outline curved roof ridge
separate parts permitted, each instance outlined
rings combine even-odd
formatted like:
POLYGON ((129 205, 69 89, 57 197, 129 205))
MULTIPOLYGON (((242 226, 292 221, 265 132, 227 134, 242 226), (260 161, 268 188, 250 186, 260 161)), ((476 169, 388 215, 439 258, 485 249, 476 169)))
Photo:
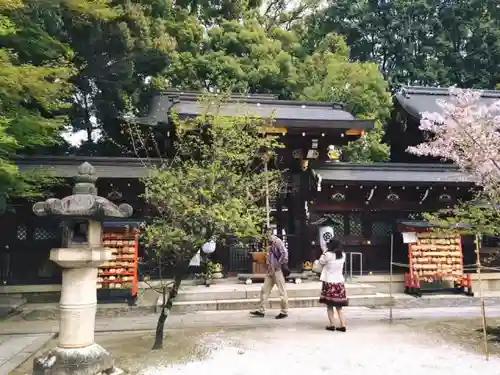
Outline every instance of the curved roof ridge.
MULTIPOLYGON (((416 86, 401 86, 398 91, 402 94, 415 95, 437 95, 448 96, 450 87, 438 87, 416 86)), ((483 97, 500 98, 500 90, 476 89, 471 89, 473 90, 481 92, 483 97)))

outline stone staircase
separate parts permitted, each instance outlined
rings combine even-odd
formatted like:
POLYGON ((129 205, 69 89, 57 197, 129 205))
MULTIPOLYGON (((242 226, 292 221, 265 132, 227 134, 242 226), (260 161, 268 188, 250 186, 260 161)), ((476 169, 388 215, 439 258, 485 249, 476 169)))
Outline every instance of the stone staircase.
MULTIPOLYGON (((243 310, 250 310, 258 306, 261 284, 224 284, 213 284, 209 287, 201 286, 183 286, 173 304, 173 313, 188 313, 200 311, 243 310)), ((358 283, 346 284, 347 292, 351 306, 379 307, 388 306, 394 302, 389 295, 376 292, 372 285, 358 283)), ((319 301, 319 296, 321 288, 321 281, 307 281, 300 284, 288 283, 287 288, 290 308, 304 308, 320 306, 319 301)), ((269 301, 270 309, 279 309, 280 301, 278 292, 275 288, 271 294, 269 301)), ((162 303, 161 296, 157 302, 158 308, 162 303)))

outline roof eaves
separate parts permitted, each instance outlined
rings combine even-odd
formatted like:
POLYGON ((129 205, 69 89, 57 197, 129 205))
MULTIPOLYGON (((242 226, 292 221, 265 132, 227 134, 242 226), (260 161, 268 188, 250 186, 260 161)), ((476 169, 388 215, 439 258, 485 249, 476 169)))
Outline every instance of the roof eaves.
MULTIPOLYGON (((402 86, 395 95, 401 94, 407 98, 410 98, 405 95, 426 95, 445 96, 449 96, 449 88, 434 87, 412 86, 402 86)), ((500 98, 500 90, 491 90, 475 89, 477 91, 481 91, 482 97, 489 98, 500 98)))
MULTIPOLYGON (((306 101, 308 100, 286 100, 278 99, 277 95, 267 94, 252 94, 246 95, 236 94, 232 94, 227 97, 221 96, 223 103, 255 103, 276 105, 297 106, 312 106, 344 110, 346 106, 342 103, 336 102, 306 101)), ((203 96, 203 94, 192 92, 184 92, 178 93, 166 91, 159 94, 159 96, 166 96, 171 101, 187 101, 191 102, 200 100, 203 96)))
POLYGON ((43 155, 39 156, 19 156, 14 159, 16 164, 33 165, 39 164, 48 165, 53 165, 57 164, 64 165, 74 165, 78 166, 86 161, 92 165, 114 165, 118 164, 135 165, 145 165, 145 160, 155 163, 161 163, 161 159, 155 158, 143 159, 131 157, 107 157, 85 156, 72 155, 62 156, 50 156, 43 155))
POLYGON ((431 165, 404 163, 393 165, 397 163, 382 163, 366 164, 344 163, 335 163, 335 165, 330 165, 312 166, 315 173, 320 175, 324 181, 360 182, 377 182, 388 183, 397 185, 398 183, 419 185, 426 184, 471 184, 475 181, 474 177, 460 171, 456 166, 440 165, 431 165))
POLYGON ((85 162, 89 163, 94 167, 99 178, 131 178, 133 179, 146 177, 148 173, 149 168, 162 163, 161 159, 150 159, 142 160, 137 158, 121 157, 92 157, 70 156, 56 157, 58 156, 40 156, 36 157, 31 157, 17 158, 15 162, 21 172, 41 171, 45 171, 57 177, 71 178, 77 175, 79 165, 85 162))
POLYGON ((459 169, 456 165, 439 163, 395 163, 389 162, 363 163, 341 162, 334 163, 324 163, 313 166, 318 169, 339 170, 363 170, 396 171, 406 171, 410 170, 421 171, 459 171, 459 169))

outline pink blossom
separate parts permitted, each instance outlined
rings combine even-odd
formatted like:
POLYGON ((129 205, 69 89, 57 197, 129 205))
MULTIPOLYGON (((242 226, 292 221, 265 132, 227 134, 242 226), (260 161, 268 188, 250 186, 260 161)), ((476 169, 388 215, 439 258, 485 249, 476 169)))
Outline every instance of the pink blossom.
POLYGON ((429 140, 414 147, 409 147, 407 151, 413 154, 431 156, 453 161, 461 170, 473 176, 486 194, 492 197, 499 197, 500 191, 500 100, 488 105, 480 102, 481 92, 477 91, 450 88, 450 100, 438 101, 438 105, 442 108, 442 114, 426 112, 422 114, 420 129, 430 135, 429 140))

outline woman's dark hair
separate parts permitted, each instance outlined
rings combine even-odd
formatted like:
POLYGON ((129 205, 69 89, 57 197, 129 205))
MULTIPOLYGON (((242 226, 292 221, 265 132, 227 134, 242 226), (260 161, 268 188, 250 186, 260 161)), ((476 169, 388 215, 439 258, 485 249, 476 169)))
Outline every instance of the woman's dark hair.
POLYGON ((332 252, 335 254, 335 258, 337 259, 341 259, 343 255, 344 251, 342 245, 338 240, 334 239, 331 239, 327 244, 327 251, 332 252))

